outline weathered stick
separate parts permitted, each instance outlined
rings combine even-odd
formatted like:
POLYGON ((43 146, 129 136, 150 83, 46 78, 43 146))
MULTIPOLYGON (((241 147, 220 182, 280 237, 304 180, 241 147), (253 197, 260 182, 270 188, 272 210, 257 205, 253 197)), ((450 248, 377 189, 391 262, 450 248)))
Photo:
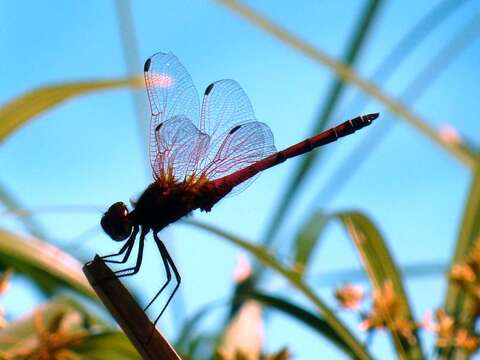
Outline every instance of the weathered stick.
POLYGON ((144 359, 153 360, 181 360, 177 353, 164 337, 154 327, 143 311, 138 305, 128 291, 114 275, 112 271, 106 265, 101 258, 97 255, 92 263, 84 266, 83 270, 89 282, 101 300, 135 347, 144 359))

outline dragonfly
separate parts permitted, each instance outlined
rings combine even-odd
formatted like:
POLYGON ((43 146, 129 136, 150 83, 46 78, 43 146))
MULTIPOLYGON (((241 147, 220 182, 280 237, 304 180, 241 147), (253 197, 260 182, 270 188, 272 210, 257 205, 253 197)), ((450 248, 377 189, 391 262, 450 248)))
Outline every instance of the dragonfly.
POLYGON ((159 52, 147 59, 144 66, 144 76, 151 112, 149 148, 150 160, 154 181, 148 186, 129 210, 123 202, 117 202, 110 206, 101 219, 101 227, 112 240, 125 243, 116 253, 101 257, 106 263, 123 264, 127 262, 136 242, 138 246, 137 258, 134 266, 113 272, 116 278, 137 274, 141 266, 146 235, 151 231, 165 269, 166 279, 160 289, 144 309, 146 311, 171 282, 173 273, 175 286, 156 319, 154 325, 158 322, 181 283, 181 276, 165 245, 158 236, 159 231, 197 209, 208 212, 224 197, 239 192, 261 172, 285 161, 337 140, 371 124, 380 115, 376 113, 359 116, 280 151, 276 150, 270 128, 266 124, 256 120, 250 100, 237 82, 233 80, 220 80, 212 83, 206 87, 201 101, 190 75, 174 54, 159 52))

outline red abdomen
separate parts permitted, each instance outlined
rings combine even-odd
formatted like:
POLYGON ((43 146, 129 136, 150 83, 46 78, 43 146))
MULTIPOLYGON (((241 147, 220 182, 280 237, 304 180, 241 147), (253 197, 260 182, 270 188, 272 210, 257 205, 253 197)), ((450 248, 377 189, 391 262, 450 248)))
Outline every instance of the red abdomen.
POLYGON ((378 117, 379 113, 375 113, 357 117, 347 121, 337 126, 289 147, 269 156, 231 174, 213 181, 214 185, 218 188, 228 189, 228 191, 262 171, 281 163, 288 159, 308 152, 316 148, 335 141, 339 138, 349 135, 362 128, 369 125, 378 117))

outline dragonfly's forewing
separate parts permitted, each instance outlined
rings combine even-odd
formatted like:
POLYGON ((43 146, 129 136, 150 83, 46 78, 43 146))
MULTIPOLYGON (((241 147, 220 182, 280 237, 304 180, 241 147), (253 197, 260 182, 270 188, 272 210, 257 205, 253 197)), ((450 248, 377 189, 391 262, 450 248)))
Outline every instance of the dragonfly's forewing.
MULTIPOLYGON (((159 152, 163 149, 167 147, 162 141, 158 131, 159 126, 170 119, 188 119, 197 129, 199 126, 199 118, 200 110, 198 93, 189 74, 185 68, 173 54, 157 53, 148 59, 145 64, 144 73, 147 90, 151 111, 150 140, 150 158, 155 178, 159 177, 158 171, 163 168, 157 164, 167 162, 166 156, 174 155, 173 153, 159 152)), ((184 121, 183 124, 189 123, 184 121)))
POLYGON ((186 116, 176 115, 162 123, 162 125, 157 127, 155 131, 157 154, 152 166, 154 170, 154 176, 157 180, 161 180, 171 176, 177 180, 182 181, 192 174, 198 174, 200 171, 200 165, 206 156, 209 145, 209 136, 201 132, 186 116))

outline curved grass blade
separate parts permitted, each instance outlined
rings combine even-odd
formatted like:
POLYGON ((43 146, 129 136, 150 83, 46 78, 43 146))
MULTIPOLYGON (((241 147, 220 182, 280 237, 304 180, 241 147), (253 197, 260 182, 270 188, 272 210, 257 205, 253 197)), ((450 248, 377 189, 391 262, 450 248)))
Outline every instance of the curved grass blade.
MULTIPOLYGON (((272 243, 292 201, 306 174, 314 163, 321 150, 316 151, 305 154, 300 160, 300 163, 290 180, 284 192, 283 196, 264 236, 262 243, 267 246, 272 243)), ((363 46, 369 32, 370 28, 374 22, 382 1, 373 0, 366 3, 357 23, 347 50, 343 59, 342 63, 350 67, 354 64, 363 46)), ((346 84, 343 78, 335 77, 327 93, 322 109, 312 130, 310 133, 312 136, 319 133, 325 129, 346 86, 346 84)))
POLYGON ((78 261, 59 249, 45 242, 31 238, 29 239, 2 229, 0 229, 0 267, 10 267, 32 279, 47 291, 53 291, 60 287, 65 287, 73 290, 96 301, 99 300, 85 278, 81 269, 82 265, 78 261))
POLYGON ((280 275, 289 282, 291 286, 295 288, 315 305, 326 321, 333 330, 347 345, 351 350, 355 357, 361 359, 371 359, 372 357, 367 350, 355 337, 335 315, 332 311, 315 293, 307 284, 303 282, 298 273, 277 261, 272 255, 261 246, 250 243, 234 235, 208 224, 203 223, 192 219, 182 221, 185 223, 204 230, 221 237, 238 246, 253 255, 256 259, 275 272, 280 275))
MULTIPOLYGON (((45 230, 40 224, 31 217, 23 217, 18 220, 23 224, 23 225, 26 230, 32 235, 37 238, 45 240, 48 240, 46 228, 45 230)), ((9 211, 22 208, 18 200, 4 185, 5 184, 0 183, 0 203, 4 204, 5 208, 9 211)))
POLYGON ((210 303, 203 307, 191 316, 190 318, 183 322, 182 328, 180 333, 175 343, 175 348, 181 352, 188 352, 188 345, 194 338, 194 332, 199 322, 208 315, 214 310, 218 309, 219 305, 218 303, 210 303))
POLYGON ((457 145, 442 138, 435 129, 431 128, 424 120, 404 106, 401 102, 391 97, 383 92, 376 86, 372 83, 362 78, 350 68, 338 62, 327 54, 315 48, 303 40, 265 18, 247 6, 234 0, 216 0, 220 3, 226 6, 231 10, 244 17, 254 25, 264 30, 284 43, 300 52, 313 60, 326 66, 338 76, 348 82, 357 87, 367 94, 381 103, 390 111, 418 130, 423 135, 438 145, 470 169, 474 168, 475 162, 475 155, 466 148, 457 145))
POLYGON ((297 235, 294 241, 294 266, 302 276, 308 265, 308 262, 316 247, 322 232, 326 227, 327 222, 327 218, 323 212, 315 212, 310 218, 302 227, 300 231, 297 235))
MULTIPOLYGON (((403 286, 401 275, 396 264, 387 247, 383 237, 375 226, 366 216, 359 212, 342 212, 331 215, 332 218, 338 219, 348 232, 354 243, 357 249, 367 273, 373 285, 377 289, 382 289, 386 281, 391 281, 396 297, 399 302, 404 314, 405 318, 411 321, 414 320, 405 290, 403 286)), ((390 329, 397 350, 399 355, 404 354, 407 358, 418 359, 422 359, 423 355, 420 346, 420 339, 415 333, 416 341, 415 345, 401 338, 396 332, 390 329)))
MULTIPOLYGON (((369 78, 376 84, 385 84, 396 71, 399 66, 430 34, 432 34, 452 15, 463 6, 468 3, 468 0, 445 0, 432 5, 432 8, 411 27, 396 44, 394 48, 387 54, 369 78)), ((352 101, 344 108, 343 112, 348 113, 356 112, 356 109, 360 110, 368 101, 368 97, 362 93, 358 93, 352 101)), ((437 57, 437 54, 432 57, 437 57)))
MULTIPOLYGON (((463 263, 467 258, 475 243, 479 239, 480 233, 480 161, 479 159, 464 209, 462 224, 461 224, 454 254, 451 262, 451 266, 458 263, 463 263)), ((459 287, 456 283, 449 282, 447 290, 445 307, 448 314, 452 315, 455 319, 461 322, 468 328, 472 327, 472 323, 475 318, 474 313, 476 310, 474 298, 459 287)), ((452 356, 459 359, 468 358, 467 354, 460 350, 456 350, 452 356)), ((448 351, 442 351, 440 358, 444 359, 448 358, 448 351)))
POLYGON ((111 330, 113 331, 103 332, 99 334, 90 335, 86 340, 79 345, 72 347, 72 351, 79 354, 85 359, 98 360, 110 359, 121 360, 141 360, 141 357, 132 345, 123 332, 111 330))
MULTIPOLYGON (((416 75, 400 96, 403 100, 405 104, 411 105, 415 102, 418 102, 422 95, 429 89, 431 85, 444 71, 448 69, 450 64, 462 54, 468 47, 472 43, 477 40, 480 30, 480 24, 478 15, 474 15, 453 37, 452 40, 446 43, 416 75)), ((393 126, 399 123, 391 120, 391 115, 383 118, 381 123, 366 134, 364 139, 357 145, 331 175, 330 178, 321 189, 318 194, 313 197, 312 207, 319 203, 326 204, 332 201, 345 186, 347 182, 371 155, 374 154, 380 144, 384 141, 386 136, 392 133, 393 126)), ((458 146, 467 148, 467 151, 473 152, 476 151, 465 142, 459 141, 458 146)))
MULTIPOLYGON (((293 253, 295 254, 293 267, 303 276, 308 267, 308 263, 320 239, 322 233, 326 228, 330 219, 328 215, 321 211, 316 211, 301 228, 294 241, 294 246, 293 253)), ((368 276, 363 269, 352 269, 354 268, 324 273, 320 275, 315 275, 309 276, 305 279, 317 279, 316 282, 319 286, 329 286, 343 282, 353 282, 366 281, 368 276)), ((448 265, 441 263, 423 263, 421 264, 414 264, 402 266, 402 274, 406 277, 429 276, 438 275, 444 273, 448 265)))
POLYGON ((354 354, 350 350, 347 344, 337 334, 327 322, 319 316, 304 308, 292 303, 285 299, 267 294, 257 290, 252 291, 241 294, 242 297, 256 300, 265 306, 279 311, 301 322, 329 340, 348 356, 354 358, 354 354))
MULTIPOLYGON (((132 7, 132 3, 129 1, 116 0, 115 5, 119 32, 122 44, 123 56, 126 66, 126 71, 129 76, 135 75, 143 66, 138 48, 137 33, 133 16, 132 7)), ((147 104, 144 93, 136 90, 130 92, 136 120, 139 139, 142 146, 143 153, 148 154, 148 139, 147 122, 144 120, 149 118, 149 112, 147 108, 147 104)), ((146 181, 150 180, 151 170, 146 157, 144 163, 146 181)))
POLYGON ((89 81, 57 84, 38 88, 28 92, 14 99, 0 107, 0 144, 12 133, 21 126, 36 116, 65 101, 77 96, 84 95, 90 92, 104 90, 127 87, 143 87, 143 80, 137 77, 132 78, 105 80, 89 81))

